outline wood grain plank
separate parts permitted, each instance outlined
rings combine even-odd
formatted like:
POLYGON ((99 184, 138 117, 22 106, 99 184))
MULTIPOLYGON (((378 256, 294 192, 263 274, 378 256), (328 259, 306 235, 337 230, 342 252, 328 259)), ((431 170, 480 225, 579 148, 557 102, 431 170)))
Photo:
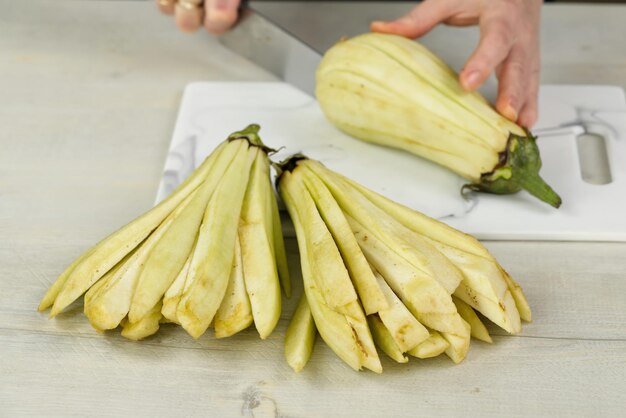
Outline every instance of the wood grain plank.
POLYGON ((527 336, 543 336, 569 338, 613 339, 626 339, 626 302, 623 297, 626 293, 626 243, 518 242, 488 242, 487 246, 509 273, 522 285, 533 311, 533 322, 524 325, 522 335, 527 336))
POLYGON ((384 360, 384 375, 352 372, 326 347, 318 343, 309 365, 299 374, 293 373, 283 360, 282 346, 243 337, 225 350, 219 347, 185 348, 157 343, 139 344, 115 338, 74 337, 5 330, 0 330, 3 347, 0 381, 0 404, 8 415, 63 415, 67 410, 77 414, 96 413, 105 417, 132 412, 142 416, 156 415, 249 416, 262 411, 272 416, 457 416, 464 413, 473 416, 538 416, 557 415, 588 416, 598 411, 604 416, 619 416, 626 398, 621 386, 626 376, 626 341, 607 342, 545 339, 496 338, 493 346, 475 342, 466 361, 457 367, 445 358, 411 362, 403 366, 384 360), (45 402, 25 402, 26 399, 45 399, 45 402), (18 371, 20 379, 13 378, 18 371))

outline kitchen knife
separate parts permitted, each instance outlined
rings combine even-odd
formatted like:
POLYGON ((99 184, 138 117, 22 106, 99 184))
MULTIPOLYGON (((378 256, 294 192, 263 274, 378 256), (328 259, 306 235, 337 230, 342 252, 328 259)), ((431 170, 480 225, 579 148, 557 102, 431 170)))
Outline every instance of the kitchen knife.
POLYGON ((315 91, 315 71, 321 59, 321 53, 248 6, 244 5, 240 11, 240 20, 234 28, 220 37, 219 41, 224 45, 238 54, 243 56, 290 84, 313 96, 315 91))

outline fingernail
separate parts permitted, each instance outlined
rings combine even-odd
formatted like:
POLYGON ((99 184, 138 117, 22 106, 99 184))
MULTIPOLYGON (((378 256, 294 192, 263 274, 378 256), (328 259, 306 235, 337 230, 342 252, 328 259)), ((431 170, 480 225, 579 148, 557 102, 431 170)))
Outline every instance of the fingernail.
POLYGON ((388 25, 388 23, 384 21, 372 21, 370 25, 370 30, 375 31, 384 30, 388 25))
POLYGON ((219 10, 211 10, 209 13, 208 18, 211 23, 220 24, 228 22, 230 22, 232 13, 219 10))
POLYGON ((201 15, 197 10, 186 8, 177 3, 176 8, 175 20, 178 27, 184 32, 193 32, 197 30, 201 25, 201 15))
POLYGON ((480 81, 480 72, 476 70, 463 75, 461 82, 462 85, 464 89, 469 90, 473 90, 478 87, 478 85, 480 81))
POLYGON ((211 33, 216 34, 221 34, 225 32, 235 23, 236 19, 236 12, 228 10, 226 11, 213 9, 209 11, 207 16, 205 20, 205 26, 207 30, 211 33))
POLYGON ((502 112, 504 116, 512 121, 517 121, 518 117, 518 113, 516 109, 510 104, 509 105, 508 103, 503 112, 502 112))

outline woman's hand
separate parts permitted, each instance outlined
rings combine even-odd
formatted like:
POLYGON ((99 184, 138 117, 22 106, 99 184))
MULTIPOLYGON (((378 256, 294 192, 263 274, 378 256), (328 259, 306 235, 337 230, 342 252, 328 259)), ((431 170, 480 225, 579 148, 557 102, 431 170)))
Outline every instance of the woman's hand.
POLYGON ((539 29, 541 0, 425 0, 417 6, 407 15, 391 22, 372 22, 372 31, 396 34, 412 38, 420 37, 440 23, 456 26, 480 25, 480 40, 477 47, 466 63, 460 74, 460 82, 466 90, 471 91, 480 87, 494 70, 499 81, 498 94, 496 108, 501 114, 523 126, 531 127, 537 119, 537 100, 539 84, 540 55, 539 48, 539 29))
POLYGON ((178 27, 185 32, 194 32, 202 26, 209 32, 213 34, 220 34, 226 31, 236 23, 240 0, 156 0, 158 6, 161 12, 170 15, 175 15, 175 20, 178 27))

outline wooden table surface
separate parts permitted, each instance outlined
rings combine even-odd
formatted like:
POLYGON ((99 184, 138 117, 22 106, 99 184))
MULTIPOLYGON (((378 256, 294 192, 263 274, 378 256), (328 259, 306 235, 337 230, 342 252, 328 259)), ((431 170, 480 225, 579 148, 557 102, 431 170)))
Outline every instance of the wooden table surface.
MULTIPOLYGON (((150 207, 153 200, 184 84, 193 80, 271 80, 271 76, 228 51, 204 33, 191 36, 178 33, 168 19, 156 13, 151 2, 85 1, 0 1, 0 16, 0 416, 280 416, 284 417, 369 416, 623 416, 626 405, 626 243, 526 242, 486 242, 487 247, 525 288, 536 319, 513 338, 493 329, 494 345, 473 342, 468 358, 459 366, 444 358, 398 365, 383 359, 384 375, 351 372, 319 339, 309 365, 297 375, 283 361, 282 339, 294 301, 287 301, 278 328, 268 340, 260 341, 253 329, 223 341, 206 336, 195 342, 180 329, 165 325, 157 335, 139 343, 125 340, 116 331, 101 335, 90 328, 78 304, 52 321, 34 311, 41 297, 60 271, 86 247, 150 207)), ((626 6, 545 6, 543 27, 544 83, 626 84, 626 6)), ((294 280, 299 281, 296 244, 292 239, 287 243, 294 280)), ((452 50, 469 52, 476 37, 457 37, 452 50)), ((427 41, 442 46, 450 29, 440 28, 427 41)))

